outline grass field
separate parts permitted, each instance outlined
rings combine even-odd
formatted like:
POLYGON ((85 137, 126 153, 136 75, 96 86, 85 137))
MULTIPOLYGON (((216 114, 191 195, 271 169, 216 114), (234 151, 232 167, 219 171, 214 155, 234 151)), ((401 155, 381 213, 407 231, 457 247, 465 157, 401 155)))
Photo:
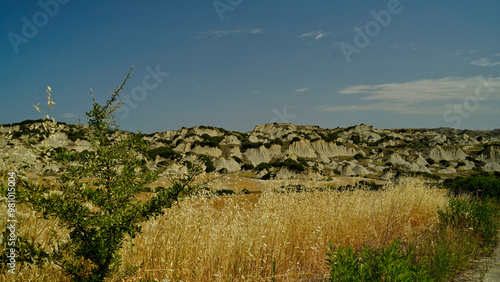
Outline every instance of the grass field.
MULTIPOLYGON (((314 280, 328 277, 328 268, 325 260, 330 240, 335 246, 351 246, 357 249, 367 244, 375 248, 386 245, 396 239, 401 239, 402 243, 415 242, 427 231, 438 223, 438 206, 445 207, 448 202, 445 191, 428 187, 418 180, 409 180, 403 183, 388 186, 382 191, 367 191, 283 193, 264 192, 260 194, 238 195, 218 197, 194 197, 183 201, 160 217, 144 223, 142 234, 124 245, 121 253, 124 265, 141 265, 134 276, 126 281, 162 279, 189 281, 266 281, 275 279, 279 281, 314 280)), ((32 213, 20 210, 17 217, 22 219, 20 232, 43 244, 49 242, 51 228, 57 228, 55 221, 39 219, 32 213)), ((65 281, 59 269, 53 265, 42 268, 25 265, 15 278, 19 281, 65 281)), ((58 229, 57 235, 64 240, 66 233, 58 229)), ((5 273, 0 275, 0 281, 12 278, 5 273)), ((4 227, 7 219, 1 218, 0 226, 4 227)))

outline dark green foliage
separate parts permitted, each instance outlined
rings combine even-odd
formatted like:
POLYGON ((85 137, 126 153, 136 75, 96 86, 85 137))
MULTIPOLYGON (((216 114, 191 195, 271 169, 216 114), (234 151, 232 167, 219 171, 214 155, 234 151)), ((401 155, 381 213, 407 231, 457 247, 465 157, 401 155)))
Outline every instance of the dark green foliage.
POLYGON ((291 141, 291 143, 300 141, 302 139, 299 137, 294 137, 291 141))
MULTIPOLYGON (((289 158, 288 158, 283 161, 276 161, 271 163, 272 166, 275 167, 281 168, 282 167, 286 167, 291 170, 293 171, 300 172, 305 171, 305 166, 301 163, 289 158)), ((302 161, 305 162, 305 160, 302 161)))
POLYGON ((359 160, 363 159, 363 155, 362 155, 358 153, 354 155, 353 158, 357 160, 359 160))
POLYGON ((279 145, 283 145, 284 143, 281 138, 276 138, 274 139, 269 142, 265 144, 265 147, 269 149, 272 145, 276 144, 279 145))
POLYGON ((149 158, 154 160, 157 156, 172 160, 179 160, 181 157, 181 155, 173 150, 171 147, 164 146, 162 147, 158 147, 154 149, 148 151, 147 154, 149 158))
POLYGON ((267 172, 264 176, 261 177, 262 180, 268 180, 275 176, 276 175, 272 172, 271 171, 267 172))
POLYGON ((82 140, 87 140, 85 130, 80 126, 73 126, 69 128, 71 129, 61 131, 64 133, 68 136, 68 139, 74 142, 79 139, 82 140))
POLYGON ((452 195, 458 195, 464 193, 470 194, 481 197, 492 197, 500 199, 500 172, 481 172, 468 177, 458 177, 451 179, 446 179, 443 183, 443 187, 449 189, 452 195))
POLYGON ((272 168, 272 165, 268 163, 264 162, 262 162, 258 164, 255 168, 258 172, 259 171, 266 169, 268 170, 272 168))
POLYGON ((337 132, 331 132, 326 134, 326 135, 322 133, 318 133, 318 135, 320 135, 324 141, 329 142, 336 142, 336 139, 339 138, 340 131, 335 131, 337 132))
POLYGON ((342 246, 336 247, 330 242, 330 250, 327 254, 327 264, 330 270, 330 281, 429 281, 431 277, 424 267, 415 263, 416 259, 415 255, 412 249, 405 250, 401 245, 399 241, 395 241, 387 247, 379 249, 374 249, 367 245, 363 248, 359 250, 355 250, 351 247, 346 247, 342 246))
POLYGON ((172 145, 172 141, 170 140, 162 139, 158 139, 155 141, 163 143, 164 145, 168 146, 172 145))
POLYGON ((451 197, 448 205, 444 210, 439 209, 438 212, 441 227, 452 226, 457 229, 472 232, 478 235, 486 246, 492 246, 496 245, 498 237, 498 229, 500 226, 498 218, 499 213, 498 206, 495 206, 495 202, 490 199, 482 199, 474 197, 470 199, 464 199, 451 197))
POLYGON ((441 160, 438 162, 442 165, 447 167, 450 166, 450 162, 446 160, 441 160))
POLYGON ((431 158, 427 158, 426 160, 429 165, 433 165, 435 162, 435 160, 431 158))
POLYGON ((245 164, 241 166, 241 169, 246 170, 250 170, 254 169, 254 168, 253 164, 245 164))
POLYGON ((205 155, 200 155, 199 157, 201 161, 205 164, 205 172, 209 173, 215 171, 216 169, 210 157, 211 156, 205 155))
POLYGON ((301 157, 299 157, 298 156, 297 161, 305 167, 309 167, 310 166, 307 162, 307 160, 301 157))
POLYGON ((252 148, 256 149, 262 146, 263 144, 263 142, 256 142, 244 141, 240 144, 240 148, 241 152, 245 152, 247 149, 251 149, 252 148))
POLYGON ((359 134, 352 134, 350 140, 352 140, 353 144, 360 144, 361 142, 361 138, 359 134))
MULTIPOLYGON (((130 134, 120 141, 112 141, 109 137, 109 127, 115 125, 114 115, 119 106, 117 99, 130 74, 130 71, 122 85, 112 93, 111 98, 103 105, 98 104, 93 97, 93 107, 87 114, 89 127, 86 134, 93 151, 79 154, 62 149, 51 150, 56 157, 49 160, 60 166, 61 170, 58 176, 58 186, 20 178, 17 199, 20 204, 25 204, 45 218, 56 218, 61 226, 69 231, 69 240, 60 241, 54 231, 51 239, 43 245, 36 244, 33 238, 18 236, 19 253, 26 254, 26 260, 42 264, 48 262, 58 266, 75 281, 100 281, 115 276, 119 281, 131 273, 119 273, 121 260, 119 252, 125 241, 141 232, 141 223, 164 213, 164 209, 170 207, 193 192, 194 188, 189 185, 196 174, 184 179, 174 179, 169 187, 155 189, 155 193, 146 201, 137 201, 136 196, 145 191, 150 191, 149 185, 158 179, 158 172, 153 172, 143 166, 144 162, 139 157, 148 155, 146 149, 149 145, 136 134, 130 134), (79 165, 72 165, 74 156, 79 156, 76 160, 79 165)), ((55 125, 50 120, 44 120, 47 129, 55 125)))
POLYGON ((198 140, 194 142, 194 146, 198 146, 197 145, 202 147, 206 146, 211 147, 215 147, 220 148, 220 143, 224 138, 224 136, 215 136, 213 137, 207 134, 203 134, 201 137, 204 139, 201 141, 198 140))
POLYGON ((232 157, 236 162, 240 164, 244 162, 239 158, 236 156, 232 156, 232 157))

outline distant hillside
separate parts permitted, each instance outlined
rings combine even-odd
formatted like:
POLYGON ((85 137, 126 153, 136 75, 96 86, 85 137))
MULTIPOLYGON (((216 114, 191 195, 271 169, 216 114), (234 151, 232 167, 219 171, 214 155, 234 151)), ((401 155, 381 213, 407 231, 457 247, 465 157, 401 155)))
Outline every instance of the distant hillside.
MULTIPOLYGON (((459 175, 465 175, 480 171, 500 171, 500 129, 490 130, 460 130, 448 128, 426 129, 378 129, 363 124, 346 128, 327 129, 316 126, 272 123, 256 126, 252 131, 244 133, 206 126, 202 126, 140 135, 146 140, 150 141, 149 156, 154 159, 154 163, 148 164, 153 167, 166 166, 166 173, 187 173, 189 167, 197 163, 203 163, 205 171, 224 173, 245 172, 246 175, 264 179, 277 178, 282 179, 297 178, 327 180, 337 176, 359 176, 385 180, 407 175, 418 175, 431 179, 437 179, 459 175)), ((0 125, 0 147, 3 153, 2 169, 5 169, 6 161, 22 162, 27 170, 32 169, 37 165, 36 157, 24 146, 26 142, 38 145, 43 141, 50 146, 56 148, 63 148, 80 153, 85 153, 91 149, 86 139, 84 127, 79 125, 58 123, 56 132, 45 140, 38 128, 41 120, 29 120, 18 123, 0 125)), ((131 133, 110 130, 109 134, 119 135, 131 133)), ((57 173, 58 168, 53 166, 51 173, 57 173)))

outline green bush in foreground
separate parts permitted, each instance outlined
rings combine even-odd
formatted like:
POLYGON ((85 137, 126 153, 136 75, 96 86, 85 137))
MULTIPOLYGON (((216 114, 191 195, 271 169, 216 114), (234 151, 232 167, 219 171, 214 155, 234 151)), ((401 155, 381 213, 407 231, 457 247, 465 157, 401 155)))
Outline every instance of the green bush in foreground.
POLYGON ((359 250, 355 250, 351 247, 345 247, 341 246, 336 248, 330 243, 330 251, 327 255, 327 263, 330 269, 330 281, 430 281, 431 279, 425 268, 415 263, 415 256, 412 250, 404 250, 398 240, 386 247, 383 247, 379 250, 366 246, 359 250))
POLYGON ((451 179, 446 179, 443 183, 443 187, 449 189, 452 195, 467 194, 471 194, 475 196, 482 197, 490 197, 500 199, 500 172, 484 172, 482 173, 478 173, 468 177, 458 177, 451 179))
POLYGON ((446 182, 452 194, 461 194, 465 192, 486 196, 482 198, 478 197, 462 198, 451 196, 448 206, 438 209, 439 224, 424 234, 419 241, 410 243, 405 252, 397 241, 379 250, 372 249, 368 246, 358 250, 344 246, 333 248, 327 253, 327 263, 330 269, 331 281, 447 281, 470 265, 470 261, 480 256, 490 254, 497 243, 500 224, 499 218, 500 210, 497 198, 492 197, 500 186, 497 186, 498 174, 485 173, 465 178, 460 177, 446 182))
MULTIPOLYGON (((20 179, 18 200, 46 218, 56 218, 61 226, 69 231, 69 240, 61 241, 57 236, 57 232, 53 230, 54 241, 41 245, 35 242, 35 238, 19 236, 16 245, 25 256, 24 262, 44 264, 48 262, 58 266, 74 281, 100 281, 113 277, 119 281, 128 276, 139 266, 125 266, 122 272, 119 252, 125 241, 135 237, 141 230, 140 224, 153 217, 163 214, 165 208, 169 208, 174 205, 183 197, 192 193, 194 188, 189 185, 194 176, 184 179, 174 179, 170 187, 156 189, 149 199, 140 202, 136 197, 141 193, 151 191, 149 185, 158 178, 158 173, 150 170, 144 166, 140 156, 147 156, 147 143, 137 134, 132 134, 119 141, 114 141, 109 138, 109 126, 115 125, 114 115, 120 104, 117 100, 120 92, 130 75, 130 71, 121 86, 112 92, 111 98, 103 105, 98 104, 93 97, 93 108, 87 113, 89 127, 86 135, 93 150, 79 159, 75 159, 72 152, 65 150, 56 151, 48 148, 45 156, 52 155, 48 162, 55 162, 62 168, 56 184, 45 183, 20 179)), ((47 119, 44 123, 44 128, 52 129, 55 123, 47 119)), ((50 87, 48 91, 50 103, 50 87)))

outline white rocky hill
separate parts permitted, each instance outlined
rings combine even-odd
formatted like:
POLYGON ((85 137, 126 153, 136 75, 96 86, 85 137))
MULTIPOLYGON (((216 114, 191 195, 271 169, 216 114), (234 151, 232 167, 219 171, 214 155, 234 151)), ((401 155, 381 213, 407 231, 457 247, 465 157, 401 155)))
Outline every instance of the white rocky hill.
MULTIPOLYGON (((338 176, 361 176, 376 179, 389 179, 393 177, 408 175, 419 175, 433 179, 467 174, 483 171, 500 171, 500 129, 490 131, 460 130, 447 128, 429 129, 378 129, 363 124, 346 128, 327 129, 314 126, 304 126, 274 123, 256 126, 252 131, 244 133, 229 131, 219 128, 203 126, 140 135, 151 144, 149 154, 153 166, 168 168, 166 173, 187 173, 189 167, 196 163, 202 163, 207 172, 216 171, 224 173, 244 172, 264 179, 275 178, 303 178, 326 179, 338 176)), ((48 146, 54 148, 64 148, 78 155, 92 150, 86 139, 85 127, 71 124, 58 123, 56 131, 47 138, 40 137, 39 121, 25 121, 20 123, 0 125, 0 147, 2 160, 0 169, 6 169, 9 163, 22 163, 25 170, 34 170, 39 164, 35 155, 25 147, 27 143, 37 146, 48 146)), ((123 134, 132 134, 121 132, 110 133, 117 139, 123 134)), ((57 173, 57 167, 53 167, 50 173, 57 173)))

